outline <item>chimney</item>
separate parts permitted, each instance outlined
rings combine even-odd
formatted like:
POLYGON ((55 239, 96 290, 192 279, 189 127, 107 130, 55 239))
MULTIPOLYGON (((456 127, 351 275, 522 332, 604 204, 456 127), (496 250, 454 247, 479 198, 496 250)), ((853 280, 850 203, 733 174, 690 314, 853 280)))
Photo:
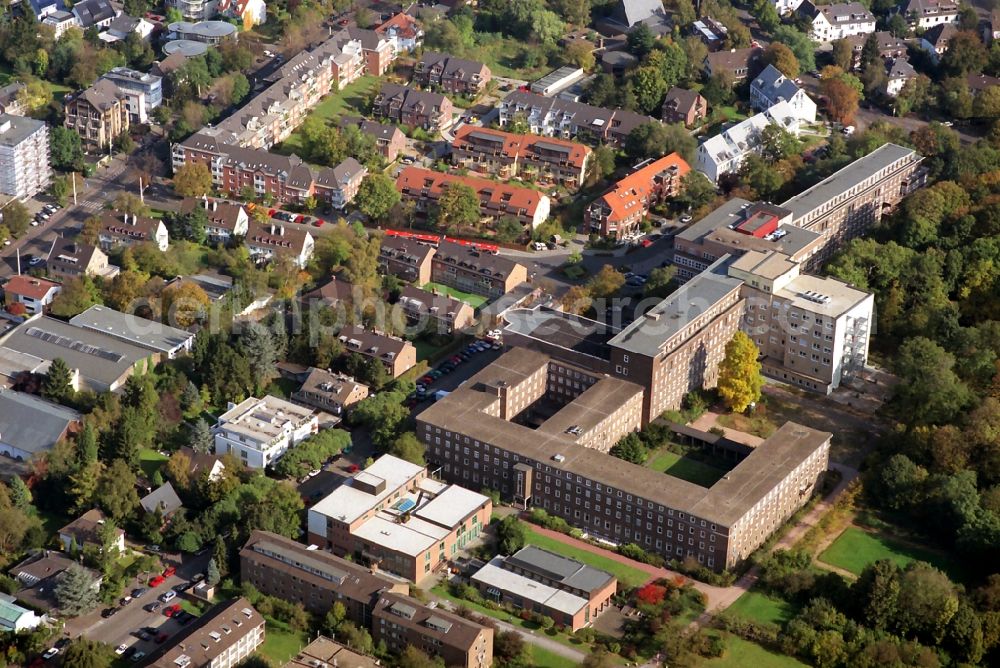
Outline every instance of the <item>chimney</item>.
POLYGON ((211 209, 212 211, 216 211, 218 202, 214 200, 213 199, 211 209))
POLYGON ((279 227, 279 232, 280 236, 284 236, 285 232, 285 229, 283 225, 279 227))
POLYGON ((208 197, 207 199, 207 194, 204 194, 203 197, 204 206, 205 210, 208 210, 209 206, 208 197))
POLYGON ((270 232, 273 236, 275 233, 275 226, 272 224, 270 227, 270 232))

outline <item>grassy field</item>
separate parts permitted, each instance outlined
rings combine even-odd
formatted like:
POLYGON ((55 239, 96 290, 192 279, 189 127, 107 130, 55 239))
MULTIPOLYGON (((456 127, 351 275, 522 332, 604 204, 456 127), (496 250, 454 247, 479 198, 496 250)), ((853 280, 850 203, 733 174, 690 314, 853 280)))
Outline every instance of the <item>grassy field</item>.
POLYGON ((788 621, 795 613, 795 607, 785 601, 767 596, 756 592, 751 591, 744 594, 731 606, 726 610, 726 614, 730 614, 757 622, 780 624, 788 621))
POLYGON ((577 662, 559 655, 551 651, 536 645, 528 645, 531 656, 531 665, 537 668, 574 668, 578 665, 577 662))
POLYGON ((688 457, 682 456, 668 450, 664 449, 652 457, 647 463, 647 467, 705 487, 711 487, 727 472, 717 468, 688 457))
POLYGON ((283 665, 296 655, 300 649, 308 643, 308 638, 305 634, 291 630, 286 627, 267 620, 265 630, 265 641, 258 651, 276 665, 283 665))
POLYGON ((706 668, 745 668, 749 667, 758 668, 806 668, 806 665, 791 657, 771 652, 756 644, 728 634, 725 638, 726 642, 726 651, 723 657, 706 661, 700 665, 706 668))
POLYGON ((857 575, 868 565, 878 560, 889 560, 902 567, 914 561, 925 561, 947 572, 956 570, 955 565, 942 555, 932 551, 904 543, 882 534, 867 532, 855 527, 848 527, 819 557, 820 561, 846 570, 857 575))
POLYGON ((645 572, 607 557, 571 546, 537 532, 529 524, 527 543, 572 558, 589 565, 612 573, 625 585, 632 587, 645 583, 651 576, 645 572))
POLYGON ((487 298, 480 295, 463 292, 451 287, 432 282, 429 282, 420 287, 424 290, 429 291, 435 290, 467 303, 474 308, 478 308, 487 302, 487 298))
POLYGON ((147 477, 151 479, 157 470, 167 461, 168 457, 161 454, 155 449, 145 448, 140 451, 140 466, 147 477))
MULTIPOLYGON (((363 76, 350 84, 343 89, 329 94, 310 112, 309 118, 317 118, 327 121, 331 119, 338 119, 344 115, 362 115, 360 111, 368 96, 371 89, 380 84, 380 78, 372 76, 363 76)), ((301 137, 297 130, 280 145, 279 152, 287 154, 301 150, 301 137)))
POLYGON ((461 349, 465 342, 459 342, 454 340, 444 345, 435 345, 432 341, 422 337, 410 342, 415 346, 418 361, 427 360, 429 364, 434 364, 442 358, 444 351, 453 351, 452 355, 461 349))
POLYGON ((720 415, 717 422, 720 426, 755 435, 762 438, 767 438, 773 434, 777 428, 775 424, 771 420, 764 416, 759 415, 751 417, 745 415, 732 413, 734 414, 728 414, 720 415))

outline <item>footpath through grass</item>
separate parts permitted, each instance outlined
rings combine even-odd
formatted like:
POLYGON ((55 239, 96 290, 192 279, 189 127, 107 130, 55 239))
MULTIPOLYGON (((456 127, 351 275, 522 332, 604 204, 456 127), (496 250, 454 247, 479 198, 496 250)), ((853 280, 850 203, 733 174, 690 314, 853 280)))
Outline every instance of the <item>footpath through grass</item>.
POLYGON ((704 487, 710 487, 725 475, 726 471, 685 456, 679 455, 667 449, 662 449, 647 462, 647 467, 704 487))
POLYGON ((729 614, 760 623, 771 623, 780 625, 790 620, 795 615, 795 606, 785 601, 767 596, 758 592, 750 591, 741 596, 738 600, 725 611, 729 614))
POLYGON ((599 569, 612 573, 624 586, 635 587, 641 585, 650 579, 650 575, 646 572, 615 560, 611 558, 572 546, 550 537, 537 532, 528 524, 527 543, 576 560, 599 569))
POLYGON ((480 295, 463 292, 454 288, 437 283, 432 282, 428 282, 420 288, 429 292, 436 291, 440 293, 446 294, 454 298, 465 302, 474 308, 478 308, 487 302, 487 298, 480 295))
POLYGON ((859 575, 866 566, 879 560, 889 560, 903 568, 913 561, 924 561, 950 574, 955 574, 958 569, 946 556, 934 551, 905 543, 880 533, 870 533, 856 527, 848 527, 819 557, 820 561, 859 575))

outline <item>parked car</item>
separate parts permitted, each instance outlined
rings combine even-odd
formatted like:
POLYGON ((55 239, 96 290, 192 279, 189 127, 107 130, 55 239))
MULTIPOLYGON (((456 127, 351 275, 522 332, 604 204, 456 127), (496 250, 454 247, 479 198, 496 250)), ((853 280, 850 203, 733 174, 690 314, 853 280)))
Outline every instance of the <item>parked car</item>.
POLYGON ((146 652, 140 650, 133 654, 131 658, 131 662, 136 663, 140 662, 142 659, 146 657, 146 652))
POLYGON ((142 597, 146 592, 147 594, 148 589, 144 587, 140 587, 132 590, 131 595, 133 599, 142 597))
POLYGON ((164 604, 172 600, 177 596, 176 592, 169 590, 160 596, 159 598, 164 604))
POLYGON ((42 654, 42 658, 47 661, 51 659, 57 655, 61 651, 55 647, 51 647, 42 654))
POLYGON ((123 658, 129 659, 136 653, 137 649, 135 646, 129 646, 123 654, 123 658))
POLYGON ((205 577, 204 573, 196 573, 192 578, 191 582, 196 584, 197 583, 201 582, 205 577))
POLYGON ((124 643, 121 643, 115 650, 116 655, 120 656, 123 655, 128 648, 128 645, 124 643))
POLYGON ((154 612, 160 609, 162 605, 163 605, 161 601, 154 601, 144 606, 144 609, 149 612, 154 612))
POLYGON ((690 223, 693 219, 693 217, 689 214, 682 214, 679 219, 681 223, 690 223))
POLYGON ((165 582, 166 578, 162 575, 158 575, 150 580, 149 584, 151 588, 155 588, 161 585, 165 582))
POLYGON ((180 604, 174 604, 163 609, 164 616, 168 617, 172 617, 182 610, 180 604))
POLYGON ((106 619, 111 617, 118 612, 118 608, 106 608, 101 612, 101 617, 106 619))
POLYGON ((167 578, 173 576, 176 572, 176 567, 172 566, 168 566, 162 573, 163 577, 167 578))

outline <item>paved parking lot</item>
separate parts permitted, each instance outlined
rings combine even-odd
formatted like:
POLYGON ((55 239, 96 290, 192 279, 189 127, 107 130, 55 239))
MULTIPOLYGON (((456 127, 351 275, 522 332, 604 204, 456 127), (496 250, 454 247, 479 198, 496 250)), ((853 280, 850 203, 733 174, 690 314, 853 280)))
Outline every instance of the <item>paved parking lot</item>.
MULTIPOLYGON (((150 654, 158 645, 152 640, 143 642, 133 633, 144 627, 156 628, 159 633, 166 633, 171 637, 183 627, 175 621, 163 615, 162 610, 150 612, 143 608, 180 583, 189 581, 198 573, 203 573, 211 556, 211 550, 203 554, 186 556, 181 564, 179 555, 164 555, 164 564, 177 566, 177 572, 158 587, 152 588, 142 596, 121 609, 118 613, 108 618, 101 617, 101 613, 107 606, 102 605, 89 614, 68 621, 64 629, 64 635, 74 638, 82 635, 108 644, 115 647, 123 643, 150 654)), ((137 587, 146 587, 147 575, 127 581, 124 594, 128 594, 137 587)), ((183 595, 179 594, 170 604, 180 603, 183 595)), ((149 578, 157 574, 150 573, 149 578)))

